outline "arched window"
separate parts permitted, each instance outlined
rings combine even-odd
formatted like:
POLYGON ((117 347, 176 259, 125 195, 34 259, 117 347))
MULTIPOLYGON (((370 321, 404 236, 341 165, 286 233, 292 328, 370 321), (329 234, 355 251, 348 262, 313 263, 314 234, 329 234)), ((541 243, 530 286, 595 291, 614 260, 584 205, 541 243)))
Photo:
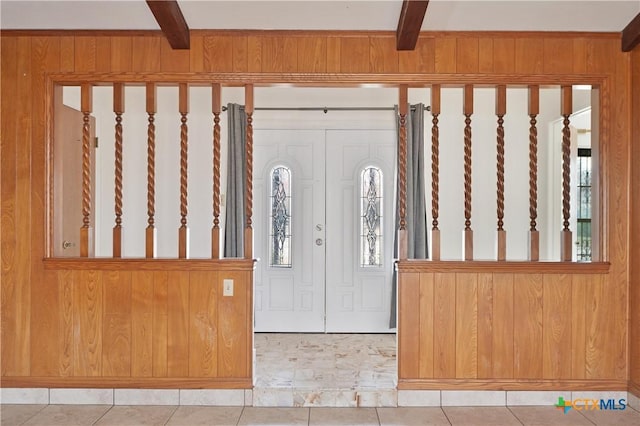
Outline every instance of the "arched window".
POLYGON ((367 166, 361 173, 361 191, 360 195, 361 203, 361 251, 360 262, 362 267, 378 267, 382 265, 382 242, 383 236, 382 231, 383 207, 383 178, 382 171, 378 168, 371 166, 367 166))
POLYGON ((271 210, 270 215, 270 232, 269 236, 270 254, 270 266, 279 267, 291 267, 291 174, 290 169, 284 166, 276 166, 272 171, 270 176, 271 186, 270 206, 271 210))

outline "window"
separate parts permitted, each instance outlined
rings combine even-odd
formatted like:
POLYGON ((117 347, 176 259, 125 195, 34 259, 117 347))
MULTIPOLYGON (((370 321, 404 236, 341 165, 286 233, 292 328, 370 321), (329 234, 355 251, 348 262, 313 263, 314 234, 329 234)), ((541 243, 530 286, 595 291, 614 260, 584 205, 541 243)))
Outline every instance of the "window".
POLYGON ((270 221, 270 266, 277 267, 292 267, 291 255, 291 170, 284 166, 277 166, 272 171, 270 177, 271 185, 270 208, 271 206, 270 221))
POLYGON ((383 219, 382 204, 383 191, 382 182, 383 178, 381 169, 371 166, 367 166, 361 173, 361 191, 360 195, 361 203, 361 267, 378 267, 382 266, 382 217, 383 219))
POLYGON ((587 148, 579 148, 577 160, 578 175, 577 198, 577 225, 576 248, 577 262, 592 261, 591 217, 591 149, 587 148))

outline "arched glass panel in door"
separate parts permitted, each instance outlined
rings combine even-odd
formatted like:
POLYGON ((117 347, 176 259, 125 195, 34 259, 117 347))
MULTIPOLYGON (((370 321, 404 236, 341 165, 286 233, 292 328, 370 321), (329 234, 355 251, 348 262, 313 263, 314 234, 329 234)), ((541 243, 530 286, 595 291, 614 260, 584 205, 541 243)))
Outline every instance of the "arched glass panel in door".
POLYGON ((381 170, 373 166, 368 166, 363 169, 361 173, 361 188, 360 195, 361 207, 360 211, 361 221, 360 245, 361 249, 360 261, 361 267, 378 267, 382 266, 382 258, 383 240, 382 227, 383 213, 382 209, 383 203, 383 175, 381 170))
POLYGON ((270 193, 270 229, 269 236, 270 266, 277 267, 292 267, 291 250, 291 187, 291 173, 290 169, 284 166, 276 166, 270 173, 271 190, 270 193))

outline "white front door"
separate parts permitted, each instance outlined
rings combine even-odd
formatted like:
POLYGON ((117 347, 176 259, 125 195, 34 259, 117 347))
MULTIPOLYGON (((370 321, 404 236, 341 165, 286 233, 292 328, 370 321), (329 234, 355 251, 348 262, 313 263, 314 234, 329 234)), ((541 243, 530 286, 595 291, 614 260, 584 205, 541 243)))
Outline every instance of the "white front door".
POLYGON ((255 253, 260 260, 255 275, 255 332, 387 332, 389 323, 394 229, 393 200, 395 134, 393 130, 256 130, 254 134, 254 205, 255 253), (379 174, 376 188, 368 192, 373 204, 368 204, 367 195, 362 193, 363 179, 369 182, 371 167, 379 174), (368 233, 361 217, 368 211, 369 222, 377 230, 368 233))

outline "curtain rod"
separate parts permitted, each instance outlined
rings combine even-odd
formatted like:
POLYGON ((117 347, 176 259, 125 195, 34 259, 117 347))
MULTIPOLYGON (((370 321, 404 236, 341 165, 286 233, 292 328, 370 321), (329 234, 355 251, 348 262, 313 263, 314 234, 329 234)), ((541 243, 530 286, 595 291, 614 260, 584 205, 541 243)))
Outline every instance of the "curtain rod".
MULTIPOLYGON (((253 110, 278 111, 321 111, 325 113, 325 114, 329 111, 393 111, 395 107, 257 107, 253 110)), ((423 110, 429 111, 431 110, 430 106, 425 106, 423 110)), ((228 107, 223 106, 221 111, 227 111, 228 107)), ((415 109, 415 107, 411 107, 411 111, 415 109)), ((241 106, 241 110, 245 107, 241 106)))

